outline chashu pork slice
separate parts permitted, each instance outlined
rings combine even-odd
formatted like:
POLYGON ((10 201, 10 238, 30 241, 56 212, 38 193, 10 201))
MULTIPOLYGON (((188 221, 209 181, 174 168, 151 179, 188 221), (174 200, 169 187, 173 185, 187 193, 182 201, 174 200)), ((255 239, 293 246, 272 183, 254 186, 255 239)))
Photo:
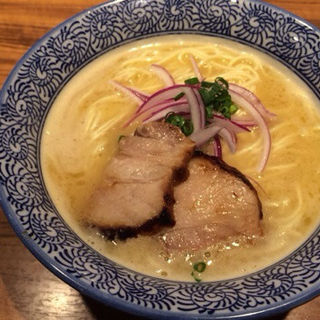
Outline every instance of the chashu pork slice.
POLYGON ((256 191, 247 178, 236 169, 228 165, 218 158, 205 155, 197 151, 188 164, 189 176, 186 181, 175 187, 174 194, 176 202, 174 206, 174 215, 176 223, 174 227, 161 234, 161 239, 168 250, 188 251, 193 250, 204 249, 216 244, 231 239, 246 238, 253 238, 262 235, 262 230, 260 225, 260 221, 262 217, 262 211, 261 204, 256 191))
POLYGON ((186 166, 193 153, 194 143, 181 132, 176 126, 163 122, 151 122, 138 128, 133 136, 125 136, 120 139, 118 152, 111 160, 104 170, 100 184, 91 196, 84 218, 86 222, 103 230, 111 237, 117 234, 121 239, 134 235, 139 231, 146 229, 156 223, 173 225, 174 221, 172 214, 174 201, 173 194, 174 185, 186 178, 187 171, 186 166))

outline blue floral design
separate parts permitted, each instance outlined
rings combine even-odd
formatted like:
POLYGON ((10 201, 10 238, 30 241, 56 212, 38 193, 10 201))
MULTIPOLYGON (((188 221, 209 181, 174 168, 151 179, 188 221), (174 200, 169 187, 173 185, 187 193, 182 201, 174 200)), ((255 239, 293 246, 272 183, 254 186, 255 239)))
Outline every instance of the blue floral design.
MULTIPOLYGON (((22 129, 15 127, 17 126, 11 126, 13 127, 8 127, 0 136, 1 140, 1 144, 5 153, 2 154, 7 155, 11 158, 18 160, 22 160, 27 159, 29 151, 30 146, 27 140, 28 136, 27 132, 23 132, 22 129)), ((1 154, 0 157, 1 159, 1 154)))
POLYGON ((168 290, 170 286, 164 284, 155 279, 153 281, 148 277, 142 276, 136 277, 136 275, 131 275, 124 277, 119 278, 119 283, 120 287, 119 294, 125 297, 129 301, 136 304, 155 309, 165 310, 169 310, 173 307, 175 303, 174 299, 170 297, 168 290))
POLYGON ((66 73, 71 71, 85 61, 87 51, 88 47, 88 38, 82 27, 78 22, 75 22, 68 27, 63 27, 58 35, 49 42, 49 46, 53 49, 54 54, 61 63, 62 68, 66 73))
POLYGON ((316 83, 317 83, 317 87, 320 88, 319 84, 320 80, 320 62, 319 64, 320 58, 320 49, 317 53, 316 51, 312 57, 310 64, 310 71, 312 71, 308 74, 310 77, 310 79, 316 83))
POLYGON ((30 225, 32 232, 29 236, 35 237, 35 241, 43 248, 47 247, 48 252, 57 251, 59 246, 68 243, 68 237, 65 231, 63 224, 55 217, 49 216, 46 212, 44 220, 43 218, 43 213, 39 212, 40 213, 34 214, 33 218, 30 222, 30 225))
POLYGON ((135 1, 128 1, 123 10, 123 21, 128 30, 134 33, 139 33, 143 34, 148 33, 152 30, 159 20, 162 14, 162 6, 161 1, 153 0, 146 1, 144 0, 139 0, 135 1))
POLYGON ((14 202, 19 206, 17 207, 31 208, 39 206, 43 201, 43 192, 41 186, 34 176, 28 172, 22 173, 23 169, 19 169, 21 170, 16 175, 12 175, 7 179, 6 184, 6 188, 9 195, 9 200, 14 202))
MULTIPOLYGON (((253 43, 259 44, 261 45, 267 39, 268 39, 267 35, 275 30, 275 21, 272 16, 272 12, 271 8, 258 6, 260 5, 256 3, 248 3, 243 5, 242 12, 242 19, 239 20, 233 28, 234 34, 241 38, 243 38, 253 43)), ((269 39, 270 43, 273 40, 269 39)))
POLYGON ((287 270, 283 267, 280 266, 273 269, 267 270, 265 273, 253 276, 245 282, 246 291, 249 296, 254 297, 265 298, 270 303, 279 299, 284 299, 291 294, 294 294, 302 290, 307 286, 300 277, 296 277, 292 274, 289 275, 287 270))
POLYGON ((309 51, 316 44, 317 40, 314 36, 312 30, 302 24, 297 24, 293 19, 289 18, 282 22, 278 23, 276 28, 274 46, 275 44, 276 49, 281 56, 291 59, 300 58, 305 56, 309 51))
POLYGON ((231 310, 234 310, 246 301, 239 296, 240 287, 234 283, 230 282, 229 283, 208 285, 190 286, 187 290, 183 291, 180 299, 184 301, 183 306, 179 308, 184 311, 196 310, 200 313, 204 313, 213 314, 219 310, 227 308, 231 310))
POLYGON ((106 259, 101 259, 101 256, 98 255, 87 250, 82 247, 76 248, 70 248, 66 247, 62 252, 61 250, 55 258, 58 262, 68 268, 68 270, 78 278, 81 278, 90 283, 90 285, 99 289, 106 289, 111 291, 119 292, 119 287, 116 280, 115 282, 117 273, 116 269, 112 264, 108 263, 106 259))
POLYGON ((192 24, 193 18, 193 14, 195 10, 193 3, 187 0, 169 0, 165 2, 164 11, 164 16, 161 20, 161 27, 169 31, 170 30, 178 28, 184 28, 188 29, 192 24))
POLYGON ((168 294, 166 287, 162 285, 158 285, 156 281, 152 284, 151 285, 148 278, 145 282, 143 279, 129 278, 128 279, 124 279, 125 282, 121 281, 122 287, 128 288, 127 289, 128 293, 132 296, 132 299, 136 298, 148 301, 160 301, 164 299, 168 294))
POLYGON ((271 296, 275 295, 280 295, 287 292, 292 288, 293 284, 293 279, 286 274, 278 273, 277 274, 270 276, 266 275, 265 277, 261 277, 256 283, 257 288, 259 288, 258 294, 261 295, 271 296))
MULTIPOLYGON (((21 80, 23 78, 28 79, 28 84, 30 87, 30 91, 32 90, 37 96, 38 100, 48 101, 54 94, 56 90, 61 82, 62 78, 60 65, 57 62, 56 58, 48 55, 44 48, 40 48, 37 53, 33 54, 32 58, 31 58, 22 66, 21 71, 21 80)), ((39 112, 38 108, 32 108, 32 112, 39 112)), ((19 94, 23 94, 21 90, 19 94)))
POLYGON ((316 88, 320 89, 320 49, 318 49, 318 51, 314 50, 315 52, 304 57, 303 57, 298 61, 297 66, 300 71, 309 79, 314 83, 316 88))
POLYGON ((6 101, 5 110, 3 107, 1 112, 5 112, 6 116, 11 119, 16 123, 21 123, 25 124, 29 126, 34 124, 40 120, 40 101, 38 96, 35 90, 28 84, 22 83, 20 84, 16 83, 15 88, 10 88, 8 92, 8 96, 6 101))
POLYGON ((292 261, 290 265, 294 267, 294 274, 295 274, 303 279, 308 279, 312 284, 320 280, 320 239, 317 238, 307 244, 304 251, 296 256, 292 261))
POLYGON ((237 12, 234 6, 231 2, 222 0, 196 0, 195 3, 198 9, 199 14, 194 20, 194 25, 197 29, 209 32, 225 34, 229 34, 231 25, 233 24, 236 17, 237 12))
POLYGON ((110 6, 108 7, 104 7, 100 10, 96 12, 90 13, 88 15, 84 20, 84 24, 89 30, 91 37, 91 45, 96 49, 105 49, 109 46, 120 41, 123 37, 123 32, 121 22, 119 15, 119 8, 116 6, 110 6))

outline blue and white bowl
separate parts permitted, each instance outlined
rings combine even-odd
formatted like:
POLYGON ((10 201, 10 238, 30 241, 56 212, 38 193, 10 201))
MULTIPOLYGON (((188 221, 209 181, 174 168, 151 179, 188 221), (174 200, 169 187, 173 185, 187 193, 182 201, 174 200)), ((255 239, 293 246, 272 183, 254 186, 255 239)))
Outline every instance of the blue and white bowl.
POLYGON ((39 149, 43 126, 48 112, 56 97, 64 86, 81 68, 104 53, 124 44, 138 39, 167 34, 202 34, 227 38, 255 48, 278 60, 295 72, 320 99, 320 31, 305 21, 289 13, 260 1, 246 0, 118 0, 105 3, 78 14, 52 30, 33 46, 18 63, 3 86, 0 97, 0 169, 1 183, 0 188, 1 204, 12 226, 27 248, 51 271, 82 293, 114 307, 133 313, 155 318, 194 319, 230 318, 235 319, 251 319, 283 312, 320 294, 320 227, 304 243, 287 257, 267 268, 249 275, 224 281, 196 283, 169 281, 147 276, 121 266, 102 256, 85 243, 65 224, 48 195, 41 171, 39 149))

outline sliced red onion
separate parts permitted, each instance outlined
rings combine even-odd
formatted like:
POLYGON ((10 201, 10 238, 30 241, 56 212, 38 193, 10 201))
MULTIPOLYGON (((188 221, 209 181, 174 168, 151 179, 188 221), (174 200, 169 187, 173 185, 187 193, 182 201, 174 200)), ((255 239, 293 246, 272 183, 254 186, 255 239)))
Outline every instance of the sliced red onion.
POLYGON ((189 93, 188 95, 186 91, 185 93, 190 107, 191 118, 193 125, 193 132, 195 133, 199 130, 204 128, 205 126, 205 107, 203 101, 199 92, 197 89, 189 88, 189 93))
POLYGON ((109 80, 109 83, 124 93, 128 95, 132 98, 136 100, 140 104, 144 102, 148 99, 149 96, 146 94, 138 90, 121 84, 116 81, 112 80, 109 80))
POLYGON ((267 110, 256 95, 247 89, 243 87, 236 84, 230 83, 229 84, 229 94, 231 90, 232 91, 239 94, 250 103, 254 106, 263 117, 265 120, 270 119, 277 115, 267 110))
POLYGON ((186 87, 186 85, 173 85, 175 86, 168 87, 157 91, 150 96, 149 96, 147 100, 141 104, 134 115, 130 117, 130 119, 125 123, 123 127, 126 127, 142 114, 150 109, 154 108, 160 104, 163 103, 167 103, 170 101, 174 101, 173 98, 182 92, 182 88, 186 87))
POLYGON ((220 126, 214 125, 210 125, 208 126, 202 130, 196 131, 198 132, 194 132, 188 137, 195 142, 197 147, 201 146, 213 137, 222 129, 220 126))
POLYGON ((236 150, 236 143, 237 141, 235 133, 231 130, 228 130, 227 128, 222 128, 219 132, 219 136, 223 138, 223 140, 225 140, 231 152, 234 153, 236 150))
MULTIPOLYGON (((168 99, 170 100, 165 100, 149 107, 148 109, 140 111, 138 114, 137 112, 125 123, 124 127, 128 126, 130 124, 135 120, 143 115, 148 114, 148 115, 143 121, 149 119, 149 116, 151 112, 151 116, 163 110, 168 108, 172 108, 174 111, 174 108, 179 108, 180 105, 187 105, 187 112, 189 109, 189 105, 188 105, 186 100, 184 99, 178 100, 180 101, 176 101, 173 99, 168 99)), ((171 111, 166 111, 169 112, 171 111)))
POLYGON ((254 120, 257 124, 259 127, 261 131, 264 143, 263 144, 263 149, 261 159, 258 166, 258 172, 262 172, 268 160, 270 152, 271 146, 271 139, 269 130, 266 122, 262 116, 254 106, 241 95, 231 90, 229 92, 231 96, 232 101, 241 107, 247 112, 251 114, 254 120))
POLYGON ((168 70, 163 67, 160 65, 156 64, 152 64, 151 67, 151 71, 152 71, 163 81, 166 86, 172 86, 176 83, 175 82, 172 76, 168 71, 168 70))
POLYGON ((198 79, 200 82, 204 80, 204 79, 201 73, 198 65, 193 55, 190 55, 189 57, 192 64, 193 70, 195 74, 195 75, 198 79))
POLYGON ((233 123, 237 124, 238 125, 246 128, 250 131, 248 128, 249 127, 253 127, 258 125, 252 120, 248 119, 240 119, 234 118, 236 119, 231 118, 233 123))
POLYGON ((168 109, 163 111, 156 114, 151 117, 146 118, 148 119, 143 120, 144 123, 153 122, 151 121, 156 121, 164 119, 167 115, 168 113, 173 112, 176 114, 178 114, 185 117, 186 118, 188 118, 188 114, 189 115, 191 114, 188 112, 179 112, 174 108, 168 108, 168 109))
POLYGON ((189 115, 189 105, 186 103, 178 103, 174 104, 162 106, 157 110, 153 112, 142 121, 148 123, 146 122, 156 121, 161 119, 165 117, 168 113, 172 112, 177 113, 183 115, 189 115))
POLYGON ((222 148, 219 136, 217 135, 215 135, 213 141, 212 140, 213 146, 213 150, 214 156, 218 157, 218 158, 222 159, 222 148))
POLYGON ((141 104, 136 113, 140 113, 144 110, 147 110, 152 107, 164 101, 168 101, 170 100, 172 101, 174 97, 175 97, 182 92, 184 88, 191 88, 191 86, 183 84, 177 84, 172 86, 161 89, 157 91, 150 96, 149 96, 148 100, 141 104))
POLYGON ((237 133, 245 131, 250 131, 247 127, 240 124, 239 123, 229 119, 225 118, 225 117, 218 114, 214 114, 214 117, 212 121, 218 125, 234 132, 235 133, 237 133))
POLYGON ((190 108, 191 117, 194 129, 194 133, 201 129, 205 127, 205 111, 203 103, 199 92, 189 85, 182 85, 176 85, 162 89, 158 91, 149 97, 149 99, 140 106, 136 115, 130 118, 124 126, 129 125, 133 120, 139 116, 144 112, 153 108, 161 103, 161 102, 171 100, 180 93, 184 93, 190 108))

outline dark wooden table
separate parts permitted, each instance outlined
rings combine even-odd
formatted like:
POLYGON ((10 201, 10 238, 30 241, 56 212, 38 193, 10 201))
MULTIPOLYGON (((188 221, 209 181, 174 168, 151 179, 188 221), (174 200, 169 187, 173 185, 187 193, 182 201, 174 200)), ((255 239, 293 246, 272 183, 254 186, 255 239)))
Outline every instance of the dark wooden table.
MULTIPOLYGON (((6 320, 71 319, 87 320, 94 319, 139 319, 134 317, 104 306, 92 300, 82 296, 77 292, 52 274, 36 260, 22 244, 9 225, 0 208, 0 320, 6 320)), ((88 0, 0 0, 0 88, 8 74, 16 62, 33 43, 51 28, 72 15, 92 5, 97 4, 102 1, 88 0)), ((269 2, 301 16, 320 28, 320 0, 269 0, 269 2)), ((320 320, 320 297, 319 297, 276 318, 286 320, 320 320)))

